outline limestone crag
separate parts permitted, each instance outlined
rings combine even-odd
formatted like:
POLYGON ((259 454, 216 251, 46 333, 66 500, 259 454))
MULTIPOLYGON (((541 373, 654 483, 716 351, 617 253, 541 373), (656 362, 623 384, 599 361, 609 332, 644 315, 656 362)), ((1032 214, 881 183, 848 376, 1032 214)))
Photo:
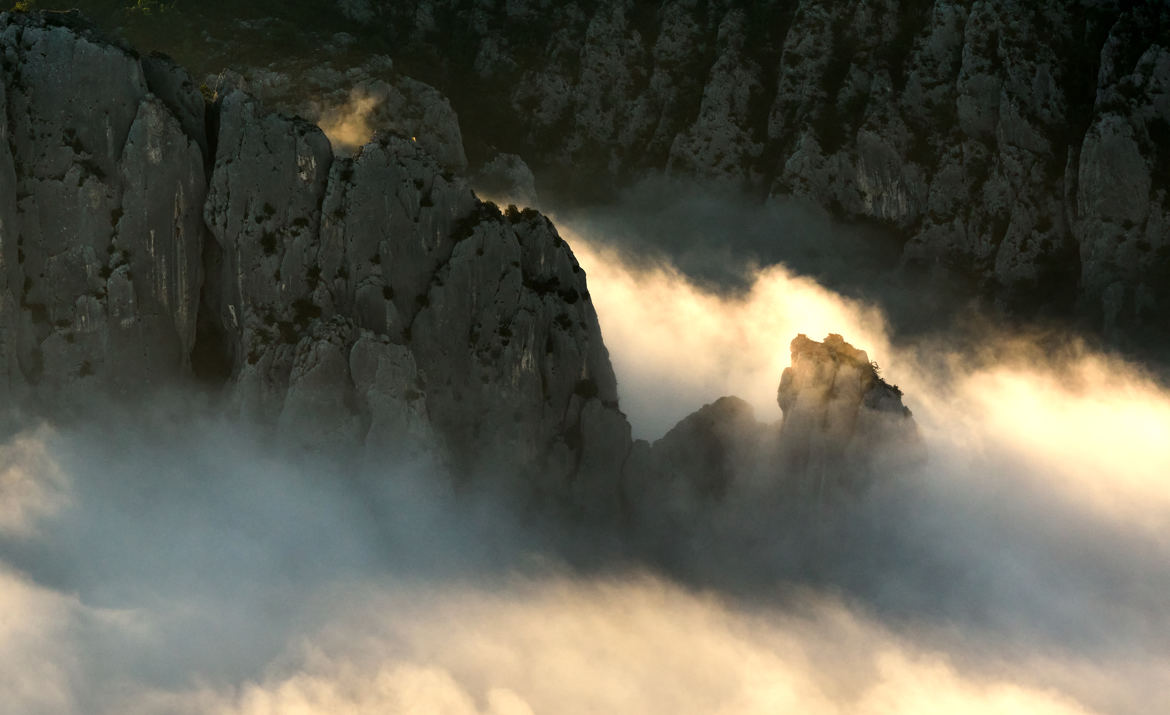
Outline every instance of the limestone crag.
POLYGON ((423 0, 411 3, 351 0, 337 9, 394 40, 400 61, 448 94, 460 114, 477 116, 476 129, 465 127, 471 155, 493 146, 522 155, 545 185, 560 179, 573 194, 614 185, 612 179, 665 169, 768 195, 802 197, 841 218, 881 223, 904 238, 904 264, 951 282, 958 278, 1011 314, 1074 316, 1112 340, 1164 344, 1170 335, 1162 318, 1170 304, 1170 246, 1167 235, 1170 104, 1170 6, 1158 2, 1136 3, 1000 0, 789 0, 770 3, 606 0, 560 3, 423 0))
POLYGON ((712 511, 712 505, 728 505, 727 514, 776 514, 780 507, 800 509, 848 498, 887 476, 907 471, 921 460, 921 446, 913 416, 903 404, 901 391, 881 378, 865 352, 850 345, 839 335, 831 334, 819 343, 799 334, 791 343, 791 365, 783 371, 777 395, 784 417, 780 424, 765 424, 756 420, 750 405, 737 397, 723 397, 689 415, 653 445, 636 442, 630 456, 628 488, 634 495, 629 502, 654 504, 656 513, 641 518, 674 520, 670 530, 687 529, 688 522, 712 511))
POLYGON ((202 120, 190 115, 190 83, 115 45, 98 39, 67 15, 48 21, 0 13, 0 59, 2 63, 0 140, 0 373, 6 394, 43 380, 60 385, 98 375, 120 384, 157 384, 190 369, 189 358, 194 345, 201 276, 202 211, 207 188, 202 120))
MULTIPOLYGON (((236 69, 216 72, 204 78, 202 85, 213 91, 222 91, 229 86, 239 88, 263 100, 266 106, 287 114, 311 118, 328 131, 338 153, 347 156, 377 133, 393 134, 416 141, 446 169, 462 172, 468 167, 459 121, 447 98, 433 87, 397 72, 391 59, 384 55, 363 56, 360 63, 336 66, 333 62, 290 57, 262 66, 241 65, 229 56, 222 58, 236 69)), ((212 62, 210 57, 204 59, 204 65, 212 62)))
POLYGON ((230 84, 209 104, 182 70, 161 58, 141 58, 99 36, 72 14, 2 13, 0 17, 3 122, 0 127, 0 361, 6 398, 83 394, 89 385, 133 395, 190 376, 224 387, 235 410, 276 424, 300 440, 365 444, 372 449, 431 440, 466 473, 499 469, 514 473, 551 498, 611 511, 630 429, 617 408, 616 383, 581 269, 549 221, 534 211, 501 210, 478 201, 470 189, 409 138, 387 135, 350 158, 337 158, 318 126, 266 111, 257 101, 230 84))
POLYGON ((783 371, 776 399, 783 412, 779 460, 784 469, 806 481, 797 490, 803 493, 866 484, 874 457, 902 459, 913 456, 913 449, 917 444, 917 433, 910 410, 903 405, 901 391, 881 378, 865 351, 853 347, 839 335, 830 334, 820 344, 801 334, 791 342, 791 366, 783 371))
MULTIPOLYGON (((537 212, 485 203, 413 138, 384 133, 351 156, 338 156, 319 126, 267 110, 229 75, 209 101, 179 66, 162 57, 142 58, 94 33, 74 14, 0 14, 3 120, 0 126, 0 393, 7 402, 53 406, 111 392, 133 400, 176 383, 203 381, 236 415, 274 427, 293 444, 364 447, 368 456, 394 465, 413 458, 445 461, 455 475, 515 480, 528 494, 608 518, 650 507, 658 518, 685 520, 713 504, 781 498, 863 484, 872 461, 914 434, 898 391, 880 380, 865 354, 833 335, 820 344, 799 335, 780 386, 783 428, 759 424, 744 401, 725 397, 684 420, 655 445, 633 444, 583 271, 549 220, 537 212)), ((525 179, 521 162, 503 161, 504 174, 525 179)))
POLYGON ((653 444, 652 454, 661 471, 697 497, 705 499, 719 499, 725 496, 739 477, 758 468, 761 458, 768 452, 767 439, 775 433, 757 421, 750 405, 739 397, 725 396, 689 415, 653 444))

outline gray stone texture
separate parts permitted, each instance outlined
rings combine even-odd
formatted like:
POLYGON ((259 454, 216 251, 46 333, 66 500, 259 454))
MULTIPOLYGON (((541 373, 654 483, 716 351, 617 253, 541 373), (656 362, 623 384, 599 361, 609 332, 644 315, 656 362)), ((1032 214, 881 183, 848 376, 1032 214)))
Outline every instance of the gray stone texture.
POLYGON ((904 238, 903 264, 944 282, 962 281, 1010 315, 1073 317, 1116 344, 1170 340, 1170 246, 1166 226, 1170 157, 1170 7, 1163 3, 1123 3, 1053 0, 778 0, 773 3, 603 0, 556 3, 426 0, 410 3, 366 0, 339 4, 339 10, 400 42, 405 57, 430 51, 443 65, 434 73, 461 113, 490 118, 481 141, 512 143, 545 185, 575 195, 663 169, 768 196, 795 196, 830 210, 837 218, 883 224, 904 238))
POLYGON ((617 408, 616 383, 582 271, 551 223, 539 213, 485 204, 412 138, 385 134, 350 158, 337 158, 318 126, 271 112, 230 82, 220 87, 215 103, 207 103, 182 70, 161 56, 143 59, 98 36, 72 14, 0 14, 0 52, 3 58, 0 160, 0 367, 6 399, 84 394, 79 385, 134 396, 190 377, 214 378, 233 412, 266 422, 300 445, 364 445, 373 457, 436 457, 452 461, 462 474, 507 474, 552 499, 588 510, 614 512, 630 428, 617 408))

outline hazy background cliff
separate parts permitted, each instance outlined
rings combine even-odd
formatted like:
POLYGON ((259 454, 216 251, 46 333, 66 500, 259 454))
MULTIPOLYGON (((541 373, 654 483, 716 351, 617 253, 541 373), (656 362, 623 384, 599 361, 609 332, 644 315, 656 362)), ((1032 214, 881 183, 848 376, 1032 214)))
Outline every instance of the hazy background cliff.
MULTIPOLYGON (((343 0, 283 6, 161 3, 80 2, 125 30, 138 45, 169 51, 202 72, 232 67, 250 75, 254 90, 323 117, 340 104, 361 114, 356 130, 394 129, 417 137, 455 167, 508 169, 499 155, 517 155, 532 168, 548 207, 609 201, 649 174, 693 178, 755 197, 792 197, 842 220, 874 226, 901 268, 898 279, 932 291, 955 291, 1019 320, 1073 322, 1118 347, 1164 358, 1170 247, 1167 242, 1168 11, 1162 2, 1054 2, 885 0, 869 2, 516 2, 343 0)), ((780 240, 741 246, 770 262, 785 257, 780 240)))

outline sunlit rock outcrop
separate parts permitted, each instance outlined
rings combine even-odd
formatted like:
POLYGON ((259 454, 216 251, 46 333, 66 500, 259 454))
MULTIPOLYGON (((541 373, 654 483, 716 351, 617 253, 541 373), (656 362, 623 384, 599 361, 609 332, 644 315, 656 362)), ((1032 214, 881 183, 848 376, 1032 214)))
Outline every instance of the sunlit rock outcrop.
POLYGON ((799 334, 791 343, 791 364, 782 373, 777 398, 784 415, 780 424, 759 423, 750 405, 736 397, 723 397, 689 415, 653 445, 638 442, 630 455, 628 488, 637 495, 631 502, 658 504, 684 522, 688 515, 724 501, 771 504, 773 508, 824 504, 862 491, 875 480, 886 479, 912 466, 921 457, 917 429, 899 389, 883 380, 865 352, 850 345, 839 335, 831 334, 821 343, 799 334))
POLYGON ((910 410, 903 405, 901 391, 881 378, 865 351, 853 347, 839 335, 830 334, 820 344, 801 334, 791 342, 791 366, 784 370, 778 390, 778 402, 784 414, 780 434, 779 457, 781 468, 801 483, 796 486, 799 493, 819 492, 848 485, 861 486, 876 461, 908 456, 905 451, 916 443, 916 429, 910 410))

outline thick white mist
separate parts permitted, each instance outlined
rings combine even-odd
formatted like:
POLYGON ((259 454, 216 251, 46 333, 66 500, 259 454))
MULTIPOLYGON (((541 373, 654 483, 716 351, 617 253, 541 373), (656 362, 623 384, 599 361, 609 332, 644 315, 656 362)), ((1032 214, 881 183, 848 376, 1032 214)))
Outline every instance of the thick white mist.
POLYGON ((214 713, 224 715, 334 715, 388 713, 439 715, 525 715, 532 713, 636 712, 657 715, 684 713, 766 714, 797 711, 814 714, 902 715, 934 712, 1074 715, 1089 712, 1065 695, 986 674, 968 674, 940 653, 932 653, 830 599, 809 596, 792 600, 784 610, 735 608, 714 595, 693 593, 649 576, 587 581, 554 575, 538 580, 515 580, 492 586, 468 584, 405 585, 382 581, 341 584, 314 600, 328 603, 329 619, 319 631, 296 638, 255 676, 226 686, 193 680, 187 687, 167 688, 131 680, 99 685, 87 681, 125 674, 100 664, 101 654, 149 643, 173 616, 164 611, 111 614, 0 571, 0 600, 7 617, 0 626, 0 657, 10 664, 0 682, 8 713, 214 713))
POLYGON ((800 332, 819 340, 830 332, 841 333, 871 353, 888 353, 884 321, 878 310, 831 293, 809 278, 797 276, 779 264, 758 271, 745 293, 716 293, 696 286, 670 264, 662 261, 636 266, 623 262, 617 249, 590 241, 570 228, 561 230, 587 274, 591 294, 618 378, 622 409, 629 415, 636 436, 655 440, 686 415, 724 395, 735 394, 752 404, 760 421, 775 422, 781 415, 775 396, 782 369, 788 365, 788 343, 800 332))
POLYGON ((298 649, 293 662, 230 694, 195 693, 170 696, 176 706, 203 698, 202 706, 233 715, 280 713, 444 713, 452 715, 524 715, 539 713, 633 712, 660 715, 691 713, 750 715, 797 712, 813 714, 910 715, 939 712, 1068 715, 1088 712, 1066 696, 989 677, 966 676, 940 655, 923 652, 876 624, 824 599, 791 603, 788 612, 737 610, 711 595, 697 595, 651 578, 588 582, 554 578, 535 583, 513 583, 500 588, 416 593, 377 589, 364 593, 365 604, 298 649))
MULTIPOLYGON (((1137 524, 1160 537, 1170 531, 1170 393, 1149 379, 1137 365, 1079 349, 1073 357, 1047 358, 1036 345, 1016 335, 987 335, 988 347, 978 355, 934 354, 891 345, 882 314, 876 307, 846 298, 777 264, 755 272, 745 293, 729 295, 700 286, 665 261, 629 263, 617 251, 569 228, 563 230, 588 276, 591 293, 618 378, 623 410, 628 414, 636 434, 654 440, 697 407, 725 395, 736 395, 754 405, 759 421, 774 422, 781 414, 775 400, 780 372, 789 363, 788 342, 800 332, 819 340, 829 333, 839 333, 882 365, 884 377, 904 388, 906 402, 937 453, 1013 457, 1048 475, 1049 487, 1078 501, 1084 508, 1137 524)), ((928 350, 946 351, 946 343, 932 342, 928 350)))
MULTIPOLYGON (((884 540, 844 555, 840 580, 726 591, 719 582, 682 583, 627 561, 583 572, 568 567, 551 542, 597 543, 599 534, 563 534, 522 521, 507 503, 459 501, 437 475, 277 449, 240 425, 186 415, 185 404, 164 406, 161 418, 112 418, 74 429, 32 427, 0 443, 0 701, 11 713, 214 713, 222 715, 388 713, 516 715, 555 712, 898 714, 909 713, 1147 713, 1170 701, 1170 520, 1169 394, 1129 364, 1083 351, 1047 360, 1026 340, 994 335, 979 356, 892 345, 879 312, 777 266, 760 270, 737 295, 711 293, 664 262, 629 264, 581 232, 565 231, 583 265, 620 383, 622 403, 641 435, 655 437, 694 408, 728 393, 754 403, 760 420, 776 421, 775 390, 792 335, 839 332, 879 362, 914 411, 929 453, 922 473, 895 475, 857 503, 849 517, 877 524, 884 540)), ((763 523, 753 553, 734 553, 716 570, 765 568, 774 524, 763 523)))
POLYGON ((37 431, 18 434, 0 447, 0 535, 22 537, 32 536, 37 522, 60 511, 69 502, 69 486, 67 477, 59 468, 48 452, 44 438, 47 430, 42 428, 37 431))

